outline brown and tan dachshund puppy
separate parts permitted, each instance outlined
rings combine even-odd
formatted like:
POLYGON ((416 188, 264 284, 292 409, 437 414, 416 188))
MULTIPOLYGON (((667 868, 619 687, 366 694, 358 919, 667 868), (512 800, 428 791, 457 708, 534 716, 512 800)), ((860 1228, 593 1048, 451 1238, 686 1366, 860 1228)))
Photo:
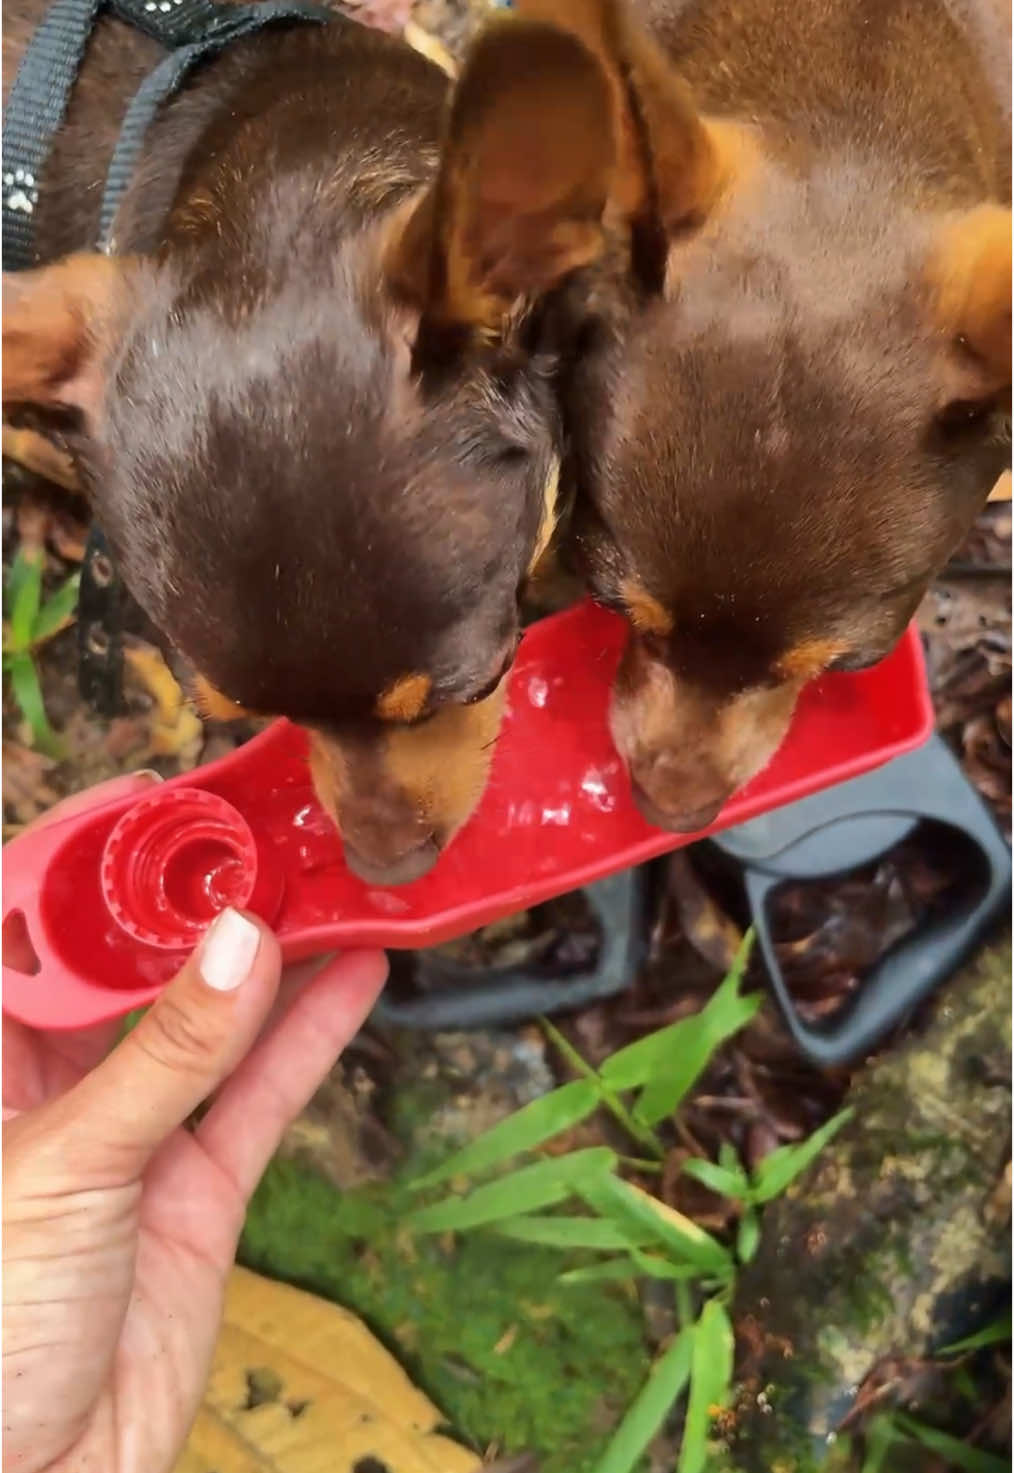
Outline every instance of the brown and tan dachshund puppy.
MULTIPOLYGON (((473 809, 485 783, 519 628, 518 591, 553 529, 561 445, 551 359, 540 347, 540 303, 561 281, 600 252, 613 153, 607 86, 600 68, 573 37, 537 24, 497 28, 478 44, 452 97, 445 75, 401 42, 346 21, 261 31, 205 63, 156 118, 116 223, 116 255, 91 254, 103 181, 126 103, 162 54, 154 43, 111 17, 99 20, 44 180, 37 215, 41 268, 4 278, 4 404, 52 411, 133 597, 195 667, 197 687, 210 714, 284 715, 311 730, 315 785, 342 830, 350 865, 373 882, 400 883, 424 873, 473 809)), ((44 0, 12 0, 5 10, 5 67, 13 74, 44 0)))
POLYGON ((606 256, 563 288, 560 320, 573 354, 563 401, 579 495, 570 548, 595 595, 624 612, 632 628, 613 697, 612 726, 645 815, 664 827, 691 832, 709 823, 730 793, 765 765, 784 735, 802 684, 826 668, 857 669, 891 650, 933 576, 963 536, 1009 458, 1011 287, 1009 13, 987 0, 743 0, 521 0, 520 9, 580 36, 612 85, 617 161, 607 214, 611 244, 606 256))

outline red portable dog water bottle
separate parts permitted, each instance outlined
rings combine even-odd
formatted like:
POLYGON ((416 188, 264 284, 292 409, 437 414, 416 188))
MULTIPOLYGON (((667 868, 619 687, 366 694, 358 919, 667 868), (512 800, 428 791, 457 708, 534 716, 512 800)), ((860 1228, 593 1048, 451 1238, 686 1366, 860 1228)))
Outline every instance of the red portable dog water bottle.
MULTIPOLYGON (((486 793, 478 810, 429 874, 399 889, 371 888, 344 865, 339 835, 317 804, 310 781, 304 733, 282 721, 230 755, 136 798, 123 798, 32 832, 4 851, 4 926, 16 925, 30 944, 38 963, 24 972, 4 966, 4 1009, 36 1027, 75 1028, 120 1015, 155 998, 216 913, 228 904, 250 910, 273 926, 289 961, 352 945, 430 946, 700 838, 667 834, 648 825, 633 805, 626 774, 607 730, 610 689, 626 633, 620 618, 587 603, 537 623, 526 633, 511 676, 505 720, 486 793)), ((826 676, 804 691, 789 735, 767 769, 729 802, 708 832, 724 829, 870 769, 921 744, 933 728, 918 635, 911 629, 891 656, 871 671, 826 676)))

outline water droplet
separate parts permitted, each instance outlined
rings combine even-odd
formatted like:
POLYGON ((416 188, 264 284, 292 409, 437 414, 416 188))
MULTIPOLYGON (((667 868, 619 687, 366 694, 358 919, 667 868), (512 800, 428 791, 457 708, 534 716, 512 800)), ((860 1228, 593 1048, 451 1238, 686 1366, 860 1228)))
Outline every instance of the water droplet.
POLYGON ((542 811, 542 823, 548 826, 565 827, 569 826, 571 815, 570 803, 564 803, 559 808, 544 807, 542 811))
POLYGON ((540 710, 546 706, 549 693, 549 688, 546 681, 540 677, 534 676, 528 680, 527 694, 531 705, 540 710))
POLYGON ((581 790, 588 798, 592 807, 603 813, 611 813, 616 809, 616 794, 610 790, 608 775, 595 768, 589 768, 581 782, 581 790))
POLYGON ((411 909, 410 903, 387 890, 371 890, 366 892, 366 898, 375 908, 385 914, 392 916, 399 916, 408 913, 411 909))

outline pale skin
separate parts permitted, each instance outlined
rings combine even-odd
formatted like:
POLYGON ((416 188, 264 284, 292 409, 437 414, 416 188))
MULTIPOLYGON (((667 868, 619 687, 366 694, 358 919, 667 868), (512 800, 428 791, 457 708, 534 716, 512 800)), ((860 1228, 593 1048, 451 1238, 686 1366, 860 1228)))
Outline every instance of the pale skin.
MULTIPOLYGON (((4 1473, 168 1473, 182 1450, 210 1371, 223 1297, 247 1203, 286 1126, 302 1109, 366 1017, 387 973, 382 952, 359 952, 282 972, 278 942, 262 924, 228 912, 135 1029, 113 1050, 116 1024, 78 1033, 43 1033, 3 1019, 4 1178, 3 1183, 4 1473), (209 1096, 212 1102, 195 1129, 183 1124, 209 1096)), ((72 799, 42 821, 134 790, 153 780, 137 774, 72 799)))

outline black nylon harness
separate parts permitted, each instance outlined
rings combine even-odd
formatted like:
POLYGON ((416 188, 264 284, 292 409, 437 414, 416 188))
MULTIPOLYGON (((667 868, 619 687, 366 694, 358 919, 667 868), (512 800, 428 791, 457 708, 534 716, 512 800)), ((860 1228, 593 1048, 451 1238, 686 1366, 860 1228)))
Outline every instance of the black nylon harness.
MULTIPOLYGON (((146 132, 162 104, 178 90, 194 66, 230 44, 270 25, 297 22, 327 23, 339 17, 309 0, 264 0, 254 4, 226 5, 209 0, 55 0, 30 40, 4 110, 2 148, 2 254, 4 271, 20 271, 40 264, 35 235, 35 217, 53 139, 63 122, 89 38, 101 13, 107 11, 160 43, 168 53, 144 81, 128 105, 104 184, 97 247, 109 254, 115 253, 115 217, 142 150, 146 132)), ((122 703, 122 588, 100 528, 93 525, 82 568, 79 616, 79 684, 83 698, 105 715, 114 715, 122 703)))

